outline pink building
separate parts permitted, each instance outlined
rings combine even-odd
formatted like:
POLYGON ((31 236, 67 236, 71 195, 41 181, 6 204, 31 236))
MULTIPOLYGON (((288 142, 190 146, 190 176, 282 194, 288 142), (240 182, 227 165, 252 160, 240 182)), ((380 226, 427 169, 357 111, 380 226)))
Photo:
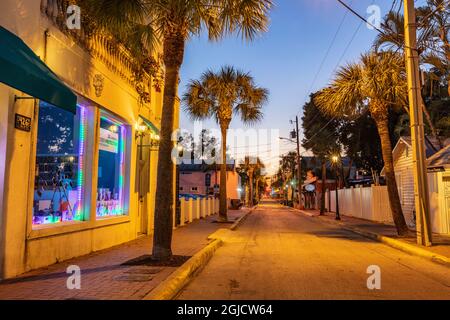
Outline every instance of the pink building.
MULTIPOLYGON (((219 195, 220 179, 220 166, 210 166, 202 164, 183 164, 179 166, 179 193, 182 194, 209 195, 219 195)), ((240 199, 240 177, 235 170, 235 164, 231 165, 227 165, 227 199, 240 199)))

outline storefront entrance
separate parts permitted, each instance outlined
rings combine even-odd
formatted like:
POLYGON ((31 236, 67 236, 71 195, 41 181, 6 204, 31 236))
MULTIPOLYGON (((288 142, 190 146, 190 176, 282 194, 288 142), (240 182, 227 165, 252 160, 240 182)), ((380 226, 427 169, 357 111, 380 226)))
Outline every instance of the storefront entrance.
POLYGON ((137 231, 138 235, 145 235, 151 232, 151 224, 149 220, 153 218, 153 203, 150 199, 154 199, 154 194, 151 194, 151 187, 150 183, 152 176, 152 155, 158 150, 159 140, 159 131, 150 121, 140 116, 136 128, 137 151, 136 162, 137 160, 136 169, 135 190, 138 194, 138 220, 137 231))
POLYGON ((149 135, 144 135, 139 137, 137 155, 137 173, 136 186, 138 193, 138 234, 142 235, 146 235, 148 232, 149 206, 148 195, 149 191, 150 171, 150 167, 151 153, 149 147, 147 147, 151 141, 149 135))

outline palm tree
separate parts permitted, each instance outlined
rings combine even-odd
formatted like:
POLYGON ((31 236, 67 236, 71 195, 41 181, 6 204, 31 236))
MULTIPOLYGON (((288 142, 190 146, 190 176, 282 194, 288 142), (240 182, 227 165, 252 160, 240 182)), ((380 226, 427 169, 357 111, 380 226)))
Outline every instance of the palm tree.
POLYGON ((449 35, 450 27, 450 3, 446 0, 427 0, 427 5, 418 9, 421 16, 425 17, 423 21, 424 28, 427 30, 426 34, 428 35, 427 44, 434 50, 429 50, 423 54, 422 62, 431 65, 447 78, 448 95, 450 98, 450 39, 449 35))
POLYGON ((79 0, 85 11, 93 17, 98 26, 105 28, 118 35, 121 40, 133 42, 129 47, 141 48, 140 44, 148 44, 149 48, 156 43, 156 39, 161 41, 163 49, 162 58, 165 67, 163 100, 159 148, 153 250, 152 255, 154 259, 163 260, 169 259, 172 255, 171 245, 172 235, 172 210, 174 202, 173 177, 174 168, 171 155, 173 144, 171 138, 174 127, 174 118, 180 77, 179 72, 183 61, 186 42, 192 37, 208 31, 209 40, 221 40, 226 34, 236 33, 240 34, 244 40, 252 40, 259 34, 266 31, 269 23, 268 13, 272 7, 272 0, 109 0, 79 0))
POLYGON ((220 202, 219 219, 227 222, 226 161, 227 157, 226 153, 227 149, 227 133, 234 114, 239 116, 244 123, 250 124, 261 120, 263 115, 261 111, 262 106, 267 102, 268 96, 268 91, 255 85, 254 80, 250 74, 241 72, 230 66, 224 66, 219 72, 207 71, 203 73, 199 80, 191 80, 183 97, 183 103, 185 111, 190 115, 192 119, 200 119, 215 118, 220 127, 222 140, 220 171, 220 202))
POLYGON ((248 205, 249 207, 253 207, 254 202, 253 201, 253 193, 254 177, 260 175, 261 175, 261 171, 266 167, 259 157, 245 156, 244 160, 240 163, 239 168, 238 170, 241 172, 245 172, 248 178, 249 188, 249 201, 248 205))
POLYGON ((407 86, 404 62, 403 56, 392 52, 372 52, 362 55, 360 63, 353 63, 339 69, 331 85, 316 95, 315 102, 322 111, 334 117, 353 117, 362 115, 367 108, 376 124, 381 141, 383 160, 384 160, 389 199, 394 221, 399 235, 404 235, 409 232, 403 214, 396 183, 392 154, 392 146, 389 131, 389 108, 400 108, 407 103, 407 86))
MULTIPOLYGON (((445 0, 428 0, 426 6, 416 9, 416 14, 418 22, 418 34, 417 45, 418 53, 421 59, 421 63, 431 65, 443 75, 447 75, 448 87, 448 94, 450 97, 450 47, 448 33, 450 26, 450 17, 449 10, 445 8, 445 0), (441 49, 435 49, 439 46, 440 41, 441 49)), ((374 42, 374 48, 378 51, 385 49, 398 52, 403 52, 404 44, 404 17, 400 12, 390 11, 385 17, 380 28, 382 32, 378 34, 374 42)), ((427 122, 434 137, 440 142, 436 128, 433 123, 431 116, 422 98, 421 105, 427 122)))

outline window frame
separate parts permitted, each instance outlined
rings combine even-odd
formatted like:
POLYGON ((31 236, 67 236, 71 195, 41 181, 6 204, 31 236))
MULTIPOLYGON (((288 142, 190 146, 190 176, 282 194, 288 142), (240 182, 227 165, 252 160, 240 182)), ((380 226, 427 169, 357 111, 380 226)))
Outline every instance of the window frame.
POLYGON ((96 124, 95 145, 96 147, 94 151, 95 155, 95 161, 92 163, 93 167, 93 185, 92 194, 93 204, 91 212, 94 221, 98 224, 102 224, 108 221, 115 220, 130 220, 130 214, 129 210, 130 202, 130 181, 131 155, 131 127, 127 122, 110 111, 99 107, 96 124), (121 215, 97 216, 97 212, 96 208, 97 204, 98 180, 99 157, 100 151, 99 145, 100 137, 100 127, 102 118, 113 123, 121 128, 121 139, 119 148, 122 153, 120 162, 122 162, 121 174, 122 178, 120 195, 119 195, 123 213, 121 215))
POLYGON ((85 183, 83 192, 84 200, 83 204, 84 216, 84 221, 68 221, 55 224, 41 225, 32 226, 33 219, 34 177, 36 166, 37 137, 38 131, 39 99, 35 101, 32 123, 31 137, 30 141, 31 145, 30 149, 31 153, 29 169, 28 190, 28 194, 26 236, 26 240, 35 240, 47 237, 61 235, 70 233, 96 229, 102 227, 117 225, 131 222, 129 210, 130 200, 130 184, 131 150, 132 145, 130 125, 125 121, 109 112, 100 108, 97 104, 91 102, 84 97, 78 96, 79 100, 79 105, 85 108, 86 112, 86 143, 84 153, 84 163, 86 164, 84 174, 85 183), (127 215, 106 217, 101 219, 97 219, 96 214, 96 197, 97 183, 98 153, 98 145, 100 121, 100 117, 105 111, 107 115, 116 119, 126 127, 125 147, 125 151, 124 198, 124 211, 127 215))
MULTIPOLYGON (((79 117, 79 128, 76 132, 81 136, 77 138, 79 139, 78 151, 78 167, 76 181, 77 179, 77 200, 79 201, 78 210, 82 210, 82 220, 63 221, 55 223, 43 224, 33 224, 34 212, 35 174, 37 165, 36 163, 38 156, 37 152, 38 143, 39 121, 39 117, 41 105, 41 100, 36 99, 34 107, 34 119, 32 120, 31 141, 30 173, 29 178, 29 204, 27 207, 27 235, 30 236, 35 233, 43 233, 38 231, 41 230, 63 229, 72 226, 76 226, 82 224, 86 225, 89 221, 89 214, 86 210, 86 189, 83 185, 86 176, 84 166, 86 162, 86 148, 87 142, 86 137, 88 137, 87 130, 88 123, 87 116, 88 111, 87 108, 77 103, 77 112, 81 113, 73 116, 79 117), (84 140, 82 137, 84 134, 84 140)), ((60 107, 47 103, 56 108, 60 107)))

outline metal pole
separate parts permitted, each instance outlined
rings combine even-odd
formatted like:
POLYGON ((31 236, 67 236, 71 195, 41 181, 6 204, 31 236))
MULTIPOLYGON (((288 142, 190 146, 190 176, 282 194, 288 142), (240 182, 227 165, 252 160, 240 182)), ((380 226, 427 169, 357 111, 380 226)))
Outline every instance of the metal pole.
POLYGON ((419 61, 417 48, 416 31, 416 18, 414 4, 414 0, 404 0, 405 29, 405 45, 407 73, 408 82, 411 133, 413 156, 414 184, 416 219, 417 241, 419 245, 432 246, 432 236, 430 228, 429 215, 429 196, 427 174, 423 114, 420 106, 421 98, 419 71, 419 61))
POLYGON ((339 208, 338 191, 338 179, 337 162, 336 164, 335 171, 336 187, 336 191, 335 189, 336 195, 336 213, 335 220, 341 220, 340 215, 339 208))
POLYGON ((302 209, 301 193, 301 167, 301 158, 300 149, 299 130, 299 125, 298 116, 296 116, 296 126, 297 146, 297 160, 298 164, 297 169, 297 181, 298 197, 298 201, 299 209, 302 209))

